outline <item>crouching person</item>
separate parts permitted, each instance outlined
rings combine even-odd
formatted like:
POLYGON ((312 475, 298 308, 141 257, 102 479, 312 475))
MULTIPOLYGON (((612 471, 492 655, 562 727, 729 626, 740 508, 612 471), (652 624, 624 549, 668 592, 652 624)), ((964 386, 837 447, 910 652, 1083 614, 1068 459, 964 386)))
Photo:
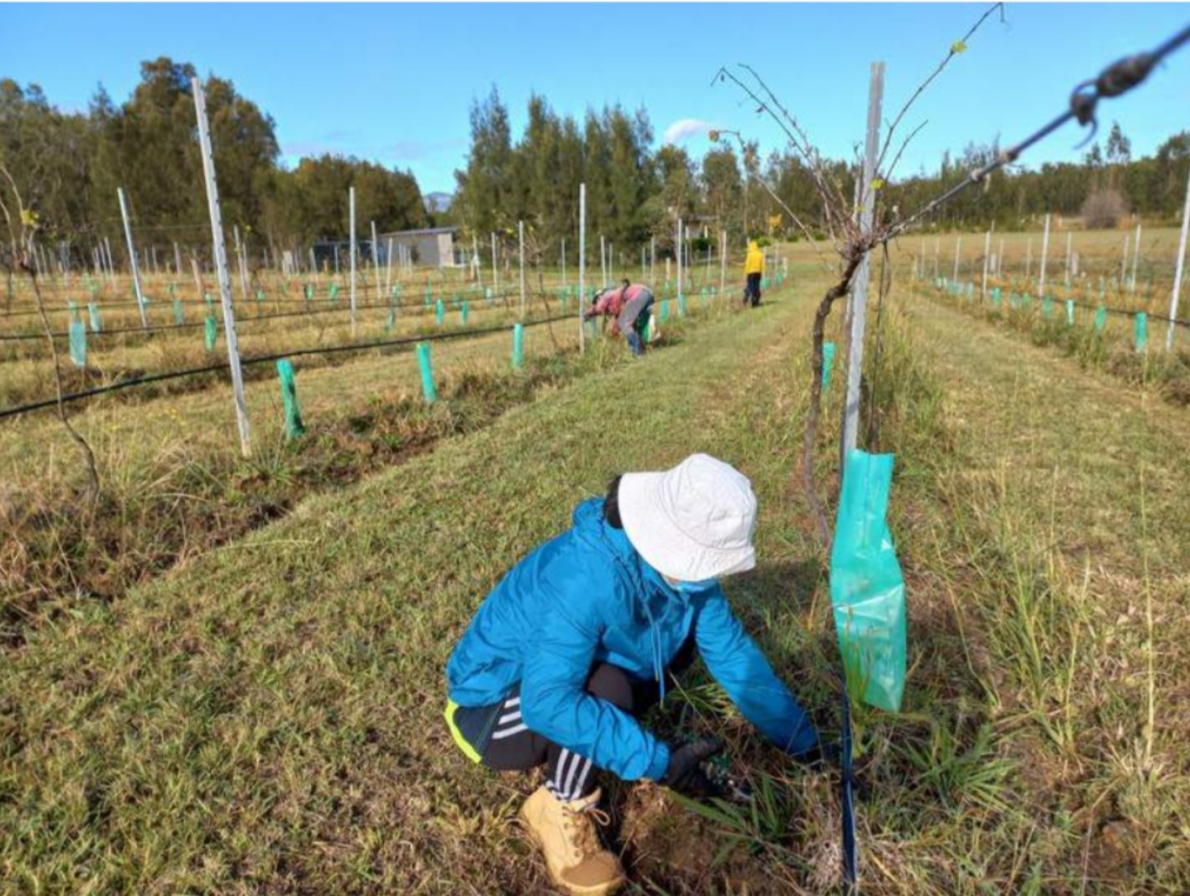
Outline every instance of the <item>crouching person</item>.
POLYGON ((694 454, 669 471, 630 473, 614 479, 605 498, 586 499, 574 511, 572 528, 541 545, 512 568, 485 599, 450 658, 447 669, 449 691, 446 718, 455 742, 470 759, 500 771, 546 767, 546 783, 526 800, 519 818, 544 854, 551 880, 570 894, 610 894, 625 882, 619 858, 601 846, 596 825, 605 823, 596 768, 628 781, 647 779, 688 794, 702 795, 709 787, 699 764, 722 748, 714 738, 680 746, 666 744, 640 725, 641 714, 665 695, 667 674, 679 673, 698 653, 742 713, 776 745, 802 762, 820 756, 819 738, 811 722, 731 611, 717 579, 755 566, 752 538, 757 504, 748 479, 730 466, 705 454, 694 454))

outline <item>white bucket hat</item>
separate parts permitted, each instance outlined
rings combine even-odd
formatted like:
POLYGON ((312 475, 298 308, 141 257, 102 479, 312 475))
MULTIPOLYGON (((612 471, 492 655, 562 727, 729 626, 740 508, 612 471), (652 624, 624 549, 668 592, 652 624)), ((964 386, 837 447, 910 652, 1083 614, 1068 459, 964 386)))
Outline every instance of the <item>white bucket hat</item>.
POLYGON ((650 565, 669 578, 684 581, 701 581, 751 569, 755 566, 755 553, 751 540, 756 517, 756 499, 748 479, 731 466, 707 454, 693 454, 672 469, 661 472, 627 473, 621 477, 618 499, 621 520, 630 542, 650 565))

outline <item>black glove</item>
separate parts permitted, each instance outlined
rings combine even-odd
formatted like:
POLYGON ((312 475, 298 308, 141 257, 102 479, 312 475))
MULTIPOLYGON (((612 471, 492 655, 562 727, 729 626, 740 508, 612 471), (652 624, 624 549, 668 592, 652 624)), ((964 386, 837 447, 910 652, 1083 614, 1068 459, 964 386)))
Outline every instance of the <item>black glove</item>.
POLYGON ((723 750, 724 744, 718 738, 706 738, 671 750, 668 767, 660 783, 678 792, 688 796, 703 796, 714 792, 714 787, 702 769, 700 764, 723 750))
POLYGON ((830 769, 836 769, 840 768, 841 748, 836 743, 824 743, 820 741, 810 749, 796 754, 790 754, 794 760, 811 768, 824 767, 830 769))

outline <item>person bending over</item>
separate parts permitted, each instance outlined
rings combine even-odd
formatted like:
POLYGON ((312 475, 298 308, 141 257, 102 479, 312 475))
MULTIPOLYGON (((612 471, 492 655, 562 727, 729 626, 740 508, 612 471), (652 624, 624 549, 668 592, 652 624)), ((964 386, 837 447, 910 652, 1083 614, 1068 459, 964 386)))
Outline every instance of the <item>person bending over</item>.
POLYGON ((624 335, 634 355, 639 357, 643 351, 643 337, 646 332, 654 300, 653 294, 647 287, 624 280, 619 287, 607 288, 597 293, 584 316, 584 321, 600 315, 613 318, 612 331, 618 331, 624 335))

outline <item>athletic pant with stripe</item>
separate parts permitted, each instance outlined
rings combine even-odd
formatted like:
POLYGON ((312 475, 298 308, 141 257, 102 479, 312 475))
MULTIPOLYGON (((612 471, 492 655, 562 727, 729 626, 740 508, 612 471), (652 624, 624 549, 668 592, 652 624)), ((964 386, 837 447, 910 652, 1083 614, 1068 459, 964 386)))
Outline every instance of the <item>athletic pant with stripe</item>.
MULTIPOLYGON (((498 771, 527 770, 545 764, 547 768, 547 788, 562 801, 572 801, 589 796, 597 787, 591 760, 551 742, 527 728, 522 719, 519 686, 497 707, 470 708, 458 707, 454 718, 461 729, 475 731, 480 714, 486 715, 488 735, 471 741, 479 750, 483 765, 498 771)), ((591 695, 609 702, 626 712, 638 717, 659 701, 659 684, 654 680, 640 680, 619 667, 608 663, 597 663, 592 669, 585 688, 591 695)), ((678 653, 666 674, 672 677, 688 668, 696 655, 692 637, 678 653)))

